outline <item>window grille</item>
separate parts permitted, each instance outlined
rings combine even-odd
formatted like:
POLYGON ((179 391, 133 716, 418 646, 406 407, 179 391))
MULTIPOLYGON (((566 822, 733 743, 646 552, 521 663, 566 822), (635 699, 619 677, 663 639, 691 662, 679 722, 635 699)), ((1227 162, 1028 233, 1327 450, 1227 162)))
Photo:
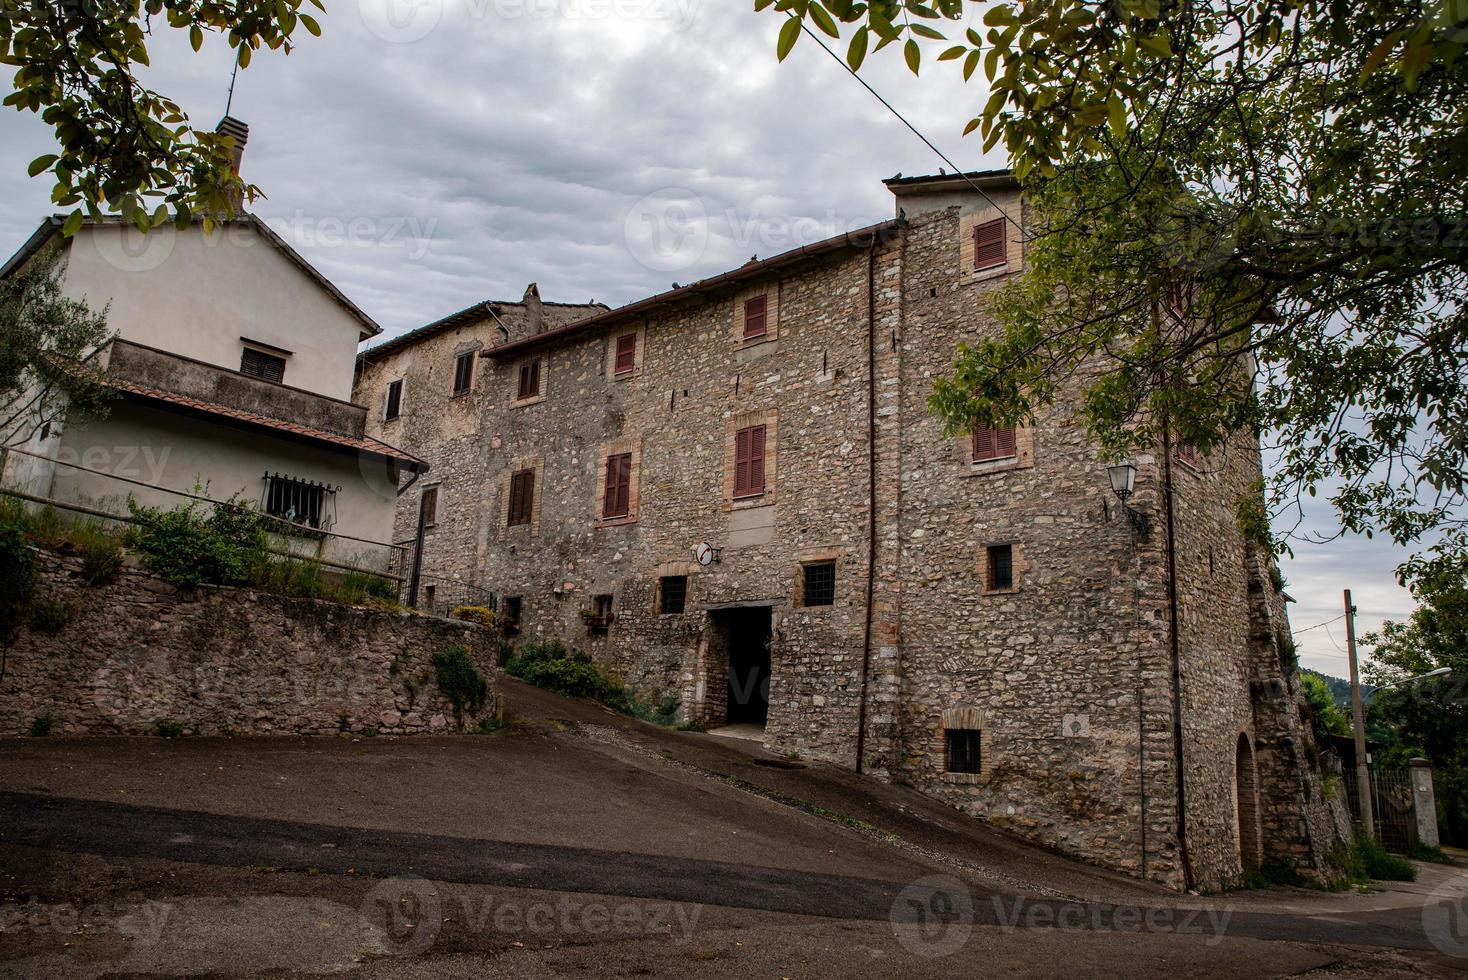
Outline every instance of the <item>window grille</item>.
POLYGON ((262 503, 265 513, 317 530, 328 530, 334 523, 335 496, 341 488, 267 471, 264 475, 265 488, 262 503))

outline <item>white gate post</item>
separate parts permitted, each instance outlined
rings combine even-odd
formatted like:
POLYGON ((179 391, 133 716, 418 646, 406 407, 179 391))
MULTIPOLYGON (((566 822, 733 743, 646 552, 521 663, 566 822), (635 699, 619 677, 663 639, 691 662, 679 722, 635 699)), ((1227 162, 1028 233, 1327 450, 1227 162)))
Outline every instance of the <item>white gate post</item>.
POLYGON ((1414 758, 1409 761, 1414 814, 1418 840, 1424 845, 1436 847, 1440 844, 1435 805, 1432 771, 1429 761, 1423 758, 1414 758))

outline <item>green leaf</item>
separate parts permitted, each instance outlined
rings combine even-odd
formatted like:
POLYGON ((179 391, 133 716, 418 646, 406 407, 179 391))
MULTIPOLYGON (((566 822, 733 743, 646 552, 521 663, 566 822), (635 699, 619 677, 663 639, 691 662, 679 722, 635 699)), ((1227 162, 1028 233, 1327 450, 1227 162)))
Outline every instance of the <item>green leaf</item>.
POLYGON ((831 17, 818 0, 812 0, 807 9, 809 15, 819 29, 831 37, 839 39, 840 35, 839 30, 831 17))
POLYGON ((1115 137, 1119 139, 1124 138, 1127 130, 1127 114, 1125 105, 1121 99, 1114 96, 1107 101, 1108 122, 1115 137))
POLYGON ((189 32, 189 36, 191 47, 197 53, 201 48, 203 40, 203 33, 201 28, 197 25, 192 25, 189 32))
POLYGON ((779 33, 777 44, 777 59, 783 62, 793 48, 801 33, 801 20, 796 16, 791 16, 786 19, 779 33))
POLYGON ((30 163, 28 169, 28 173, 30 177, 34 177, 48 169, 54 163, 59 159, 59 155, 55 154, 48 154, 37 158, 30 163))
POLYGON ((317 21, 310 15, 303 13, 299 13, 298 18, 312 36, 321 37, 321 29, 317 21))
POLYGON ((964 56, 968 50, 964 45, 955 45, 944 50, 938 57, 937 61, 943 61, 954 60, 964 56))
POLYGON ((1358 81, 1364 81, 1366 77, 1379 68, 1399 42, 1405 31, 1399 30, 1388 34, 1371 51, 1363 64, 1358 81))
POLYGON ((63 237, 73 237, 81 228, 84 221, 84 213, 81 209, 77 209, 68 216, 63 225, 62 231, 63 237))
POLYGON ((1138 37, 1137 41, 1144 48, 1163 58, 1171 58, 1174 52, 1165 31, 1158 31, 1157 33, 1138 37))
POLYGON ((863 62, 867 52, 868 40, 868 30, 864 25, 855 32, 848 47, 847 62, 853 71, 858 70, 863 62))
POLYGON ((987 26, 994 27, 1010 25, 1016 22, 1013 10, 1007 5, 1001 4, 990 8, 983 17, 983 23, 987 26))
POLYGON ((920 47, 915 40, 908 39, 904 46, 904 58, 907 66, 915 76, 919 74, 921 55, 920 47))

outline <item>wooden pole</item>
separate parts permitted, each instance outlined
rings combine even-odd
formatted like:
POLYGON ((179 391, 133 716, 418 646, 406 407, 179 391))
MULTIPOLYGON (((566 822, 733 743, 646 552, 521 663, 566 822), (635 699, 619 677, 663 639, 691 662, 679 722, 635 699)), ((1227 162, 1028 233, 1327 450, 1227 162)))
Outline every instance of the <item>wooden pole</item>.
POLYGON ((1353 605, 1350 590, 1346 588, 1344 595, 1347 645, 1350 679, 1359 804, 1363 834, 1369 838, 1375 838, 1374 815, 1369 764, 1367 752, 1362 699, 1359 679, 1354 620, 1355 609, 1353 605))

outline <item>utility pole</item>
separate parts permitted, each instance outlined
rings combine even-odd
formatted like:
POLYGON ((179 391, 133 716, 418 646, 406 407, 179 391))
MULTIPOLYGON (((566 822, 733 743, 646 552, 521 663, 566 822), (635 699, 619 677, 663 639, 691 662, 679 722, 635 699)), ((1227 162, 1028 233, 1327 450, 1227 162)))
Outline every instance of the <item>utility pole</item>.
POLYGON ((1362 698, 1359 680, 1354 621, 1355 609, 1352 602, 1350 589, 1345 589, 1344 594, 1347 646, 1349 665, 1359 803, 1363 834, 1369 838, 1375 838, 1373 805, 1369 764, 1367 753, 1362 698))

